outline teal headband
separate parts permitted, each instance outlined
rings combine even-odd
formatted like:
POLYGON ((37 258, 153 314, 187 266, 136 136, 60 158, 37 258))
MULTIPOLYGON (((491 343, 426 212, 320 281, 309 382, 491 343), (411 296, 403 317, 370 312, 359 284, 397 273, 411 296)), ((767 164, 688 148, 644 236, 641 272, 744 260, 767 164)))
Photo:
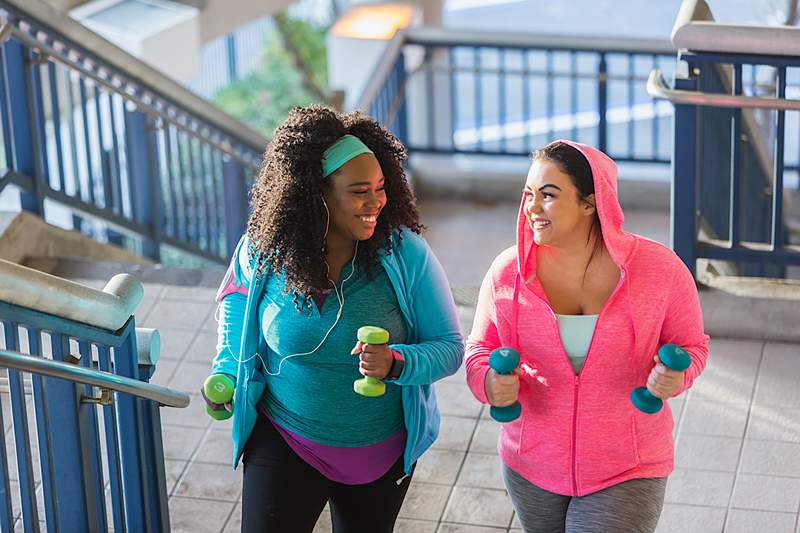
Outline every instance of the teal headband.
POLYGON ((323 177, 329 176, 350 160, 365 153, 374 154, 360 139, 352 135, 348 134, 339 139, 324 152, 322 160, 323 173, 323 177))

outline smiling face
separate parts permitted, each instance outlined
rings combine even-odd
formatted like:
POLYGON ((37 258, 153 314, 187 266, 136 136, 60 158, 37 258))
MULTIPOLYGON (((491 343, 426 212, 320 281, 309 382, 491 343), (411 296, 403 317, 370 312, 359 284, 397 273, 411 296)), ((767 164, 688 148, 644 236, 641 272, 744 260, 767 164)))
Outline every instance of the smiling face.
POLYGON ((534 240, 537 245, 549 245, 553 246, 568 245, 580 239, 585 243, 590 232, 595 211, 593 193, 585 199, 581 199, 578 191, 569 175, 565 173, 557 163, 543 159, 537 159, 532 163, 527 178, 524 191, 525 196, 523 211, 534 234, 534 240))
POLYGON ((367 153, 353 158, 327 178, 328 183, 324 193, 324 198, 329 210, 330 218, 328 233, 326 239, 330 245, 334 242, 344 243, 367 240, 372 236, 377 225, 377 220, 387 200, 384 184, 384 176, 378 161, 373 154, 367 153))

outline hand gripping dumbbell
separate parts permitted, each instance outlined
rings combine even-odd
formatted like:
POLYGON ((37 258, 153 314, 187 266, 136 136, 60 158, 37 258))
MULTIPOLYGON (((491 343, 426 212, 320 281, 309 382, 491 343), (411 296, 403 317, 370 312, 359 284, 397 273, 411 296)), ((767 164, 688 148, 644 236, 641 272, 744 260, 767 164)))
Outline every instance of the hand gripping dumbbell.
MULTIPOLYGON (((372 377, 367 376, 354 381, 353 387, 355 392, 366 397, 377 397, 383 395, 386 387, 384 382, 379 379, 372 377)), ((357 330, 357 339, 365 344, 376 345, 387 344, 389 340, 389 332, 383 328, 372 326, 363 326, 357 330)))
POLYGON ((206 401, 206 410, 209 416, 217 420, 224 420, 230 418, 233 414, 233 399, 235 388, 235 383, 231 378, 223 374, 211 374, 205 381, 201 391, 206 401))
MULTIPOLYGON (((489 358, 489 367, 499 374, 509 374, 519 367, 520 359, 520 354, 512 348, 502 347, 492 351, 489 358)), ((490 414, 493 419, 499 422, 510 422, 518 418, 521 413, 521 405, 519 401, 514 402, 516 403, 503 407, 491 406, 490 410, 490 414)))
MULTIPOLYGON (((682 348, 674 344, 670 343, 662 346, 658 351, 658 356, 660 360, 666 367, 676 371, 682 371, 690 366, 691 360, 687 352, 682 348)), ((652 395, 646 387, 637 387, 631 393, 630 398, 635 407, 648 414, 653 414, 657 412, 662 408, 663 404, 662 400, 652 395)))

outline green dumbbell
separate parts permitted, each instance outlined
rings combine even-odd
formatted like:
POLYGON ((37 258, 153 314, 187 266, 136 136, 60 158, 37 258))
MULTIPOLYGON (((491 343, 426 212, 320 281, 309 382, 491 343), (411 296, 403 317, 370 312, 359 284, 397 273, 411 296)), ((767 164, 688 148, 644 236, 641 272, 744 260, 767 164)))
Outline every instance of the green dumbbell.
MULTIPOLYGON (((385 392, 385 383, 378 379, 373 377, 366 376, 362 378, 354 381, 353 387, 355 392, 366 397, 375 397, 382 396, 385 392)), ((389 340, 389 332, 383 328, 372 326, 363 326, 357 330, 357 339, 363 343, 373 345, 387 344, 389 340)))
MULTIPOLYGON (((678 371, 682 371, 689 367, 691 363, 690 357, 684 349, 674 344, 670 343, 662 346, 658 352, 658 356, 661 362, 668 368, 678 371)), ((653 414, 659 411, 663 405, 663 401, 650 393, 646 387, 637 387, 631 393, 630 398, 635 407, 641 411, 648 414, 653 414)))
POLYGON ((205 380, 202 391, 204 396, 207 401, 206 408, 207 414, 216 420, 224 420, 230 418, 233 414, 233 399, 235 388, 235 383, 231 378, 223 374, 213 374, 205 380), (208 402, 215 404, 213 407, 208 402))
MULTIPOLYGON (((519 367, 520 359, 520 354, 512 348, 502 347, 492 351, 489 358, 489 367, 499 374, 509 374, 519 367)), ((490 414, 493 419, 499 422, 504 423, 510 422, 518 418, 521 413, 521 405, 519 401, 514 402, 516 403, 503 407, 491 406, 490 410, 490 414)))

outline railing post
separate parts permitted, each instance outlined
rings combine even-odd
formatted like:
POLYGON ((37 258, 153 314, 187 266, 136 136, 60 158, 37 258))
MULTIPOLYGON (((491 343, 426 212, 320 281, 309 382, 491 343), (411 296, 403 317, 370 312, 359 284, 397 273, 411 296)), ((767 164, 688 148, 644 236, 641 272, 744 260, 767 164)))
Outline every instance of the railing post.
POLYGON ((223 177, 223 183, 225 234, 225 243, 226 255, 230 256, 233 252, 235 247, 245 230, 248 216, 248 198, 245 180, 244 169, 241 163, 229 158, 225 158, 222 165, 223 177))
POLYGON ((230 84, 238 80, 237 65, 237 61, 236 42, 235 33, 230 33, 226 36, 225 43, 227 65, 228 83, 230 84))
POLYGON ((599 57, 597 80, 598 80, 597 91, 598 113, 598 149, 605 153, 607 150, 607 103, 608 99, 607 76, 607 66, 605 53, 601 53, 599 57))
MULTIPOLYGON (((88 486, 87 471, 83 450, 84 444, 81 432, 80 414, 81 410, 80 393, 76 383, 54 378, 44 378, 40 393, 34 396, 37 414, 42 410, 43 416, 37 419, 37 429, 39 433, 40 454, 47 454, 49 471, 43 478, 45 502, 52 507, 47 514, 49 531, 99 531, 98 524, 91 518, 97 506, 94 489, 88 486), (40 422, 45 422, 45 427, 40 427, 40 422), (50 522, 51 517, 56 523, 50 522)), ((55 333, 50 335, 53 361, 64 361, 70 353, 69 339, 66 335, 55 333)))
MULTIPOLYGON (((697 107, 692 105, 675 105, 674 120, 674 141, 672 159, 671 206, 670 210, 671 222, 671 247, 694 275, 696 270, 696 258, 695 253, 697 216, 696 211, 697 168, 696 161, 697 135, 697 107)), ((676 75, 675 82, 675 89, 694 91, 697 87, 697 80, 691 73, 689 77, 683 78, 676 75)))
MULTIPOLYGON (((148 524, 152 523, 152 509, 146 496, 143 475, 148 469, 145 464, 142 411, 142 403, 136 397, 126 394, 116 394, 116 410, 120 451, 120 461, 125 522, 129 531, 148 531, 148 524)), ((130 321, 125 327, 127 334, 121 346, 114 349, 114 373, 122 376, 138 379, 138 365, 134 324, 130 321)))
POLYGON ((2 49, 8 92, 8 104, 11 131, 7 132, 13 140, 13 156, 14 160, 11 166, 19 173, 32 178, 33 190, 20 192, 20 201, 22 209, 36 214, 42 214, 43 200, 37 193, 39 176, 37 174, 35 132, 34 128, 41 125, 34 124, 33 102, 34 94, 33 88, 30 83, 30 79, 26 72, 26 62, 28 58, 28 49, 12 39, 2 45, 2 49))
POLYGON ((142 237, 142 254, 156 260, 160 258, 159 244, 162 227, 161 213, 162 209, 161 189, 159 183, 157 160, 157 139, 152 121, 140 110, 125 110, 126 151, 134 221, 149 228, 151 235, 142 237))

